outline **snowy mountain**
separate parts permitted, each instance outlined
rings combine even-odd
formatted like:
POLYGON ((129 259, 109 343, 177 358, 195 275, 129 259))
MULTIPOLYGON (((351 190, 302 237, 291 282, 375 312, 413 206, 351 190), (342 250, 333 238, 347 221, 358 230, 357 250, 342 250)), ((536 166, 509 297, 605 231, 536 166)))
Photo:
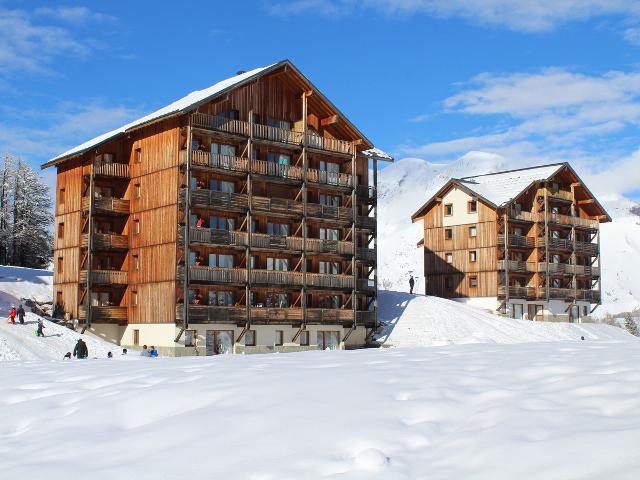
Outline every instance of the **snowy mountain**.
MULTIPOLYGON (((406 158, 384 168, 379 174, 379 228, 378 251, 380 287, 389 290, 408 291, 408 278, 411 273, 417 278, 416 291, 423 291, 423 263, 422 250, 415 246, 422 237, 422 223, 411 224, 410 216, 450 178, 497 172, 510 168, 507 162, 502 156, 481 152, 470 152, 457 160, 446 164, 435 164, 416 158, 406 158)), ((597 316, 640 308, 640 216, 630 210, 638 208, 638 204, 618 196, 605 196, 600 199, 614 221, 601 226, 603 286, 603 304, 596 312, 597 316)))

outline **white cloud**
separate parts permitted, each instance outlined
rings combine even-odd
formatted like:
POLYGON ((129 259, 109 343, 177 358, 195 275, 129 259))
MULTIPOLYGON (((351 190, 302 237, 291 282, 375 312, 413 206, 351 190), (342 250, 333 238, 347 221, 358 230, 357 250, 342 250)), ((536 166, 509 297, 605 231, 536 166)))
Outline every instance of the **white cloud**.
POLYGON ((624 30, 623 34, 623 38, 628 42, 634 45, 640 46, 640 27, 631 27, 624 30))
POLYGON ((74 24, 81 24, 94 21, 95 22, 113 21, 116 17, 93 11, 86 7, 77 6, 73 7, 58 6, 56 7, 44 7, 36 9, 34 13, 38 16, 46 17, 74 24))
POLYGON ((272 5, 267 9, 272 13, 281 15, 306 13, 310 11, 321 14, 348 14, 359 11, 372 10, 385 14, 424 14, 438 18, 459 18, 474 24, 505 28, 518 31, 533 32, 548 31, 562 24, 605 16, 637 17, 640 13, 640 6, 637 2, 625 0, 446 0, 294 0, 289 2, 272 5))

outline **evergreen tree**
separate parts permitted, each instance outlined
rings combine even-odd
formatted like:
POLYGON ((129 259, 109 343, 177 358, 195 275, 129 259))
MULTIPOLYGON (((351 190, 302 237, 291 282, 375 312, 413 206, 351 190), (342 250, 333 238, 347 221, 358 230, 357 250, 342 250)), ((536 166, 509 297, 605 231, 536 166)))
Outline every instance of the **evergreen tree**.
POLYGON ((640 332, 638 328, 638 326, 632 317, 630 313, 626 313, 628 314, 625 314, 625 323, 624 325, 626 330, 631 334, 637 337, 640 337, 640 332))

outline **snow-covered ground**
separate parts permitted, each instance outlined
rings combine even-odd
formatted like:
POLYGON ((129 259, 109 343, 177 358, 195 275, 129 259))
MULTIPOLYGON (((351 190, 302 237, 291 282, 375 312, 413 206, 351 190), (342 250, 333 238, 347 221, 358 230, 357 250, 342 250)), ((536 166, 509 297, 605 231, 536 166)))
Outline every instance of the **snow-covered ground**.
POLYGON ((19 303, 20 298, 27 298, 39 301, 52 301, 53 271, 7 266, 0 265, 0 307, 12 304, 19 303))
MULTIPOLYGON (((411 273, 417 277, 416 291, 424 291, 423 262, 422 249, 415 247, 423 235, 421 222, 412 225, 410 216, 451 177, 462 177, 495 172, 510 168, 507 161, 499 155, 481 152, 470 152, 456 161, 444 164, 435 164, 416 158, 405 158, 383 169, 379 175, 379 230, 378 249, 380 283, 384 289, 408 291, 408 277, 411 273)), ((603 293, 603 305, 596 310, 596 315, 613 314, 640 308, 640 217, 631 212, 631 207, 638 207, 637 203, 618 196, 602 196, 600 199, 614 221, 601 226, 603 293)), ((597 192, 597 184, 589 186, 597 192)))
POLYGON ((635 479, 640 469, 640 379, 638 342, 587 342, 498 345, 481 344, 411 349, 388 349, 169 359, 92 360, 69 362, 8 362, 0 370, 0 470, 3 478, 44 478, 51 480, 85 477, 93 480, 148 477, 167 480, 190 478, 258 479, 488 479, 635 479))
POLYGON ((386 346, 403 347, 438 346, 454 344, 487 343, 510 344, 515 343, 581 341, 582 336, 588 341, 634 340, 626 331, 620 328, 604 324, 583 324, 540 322, 510 319, 483 311, 477 308, 442 298, 419 295, 411 295, 404 292, 380 291, 379 306, 380 304, 379 318, 388 324, 377 340, 386 346))

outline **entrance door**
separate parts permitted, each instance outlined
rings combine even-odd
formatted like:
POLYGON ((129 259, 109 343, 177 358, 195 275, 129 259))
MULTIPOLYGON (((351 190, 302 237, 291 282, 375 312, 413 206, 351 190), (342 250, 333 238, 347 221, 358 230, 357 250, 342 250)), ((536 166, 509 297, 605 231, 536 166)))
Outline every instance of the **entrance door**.
POLYGON ((206 335, 206 355, 213 355, 232 353, 232 349, 234 338, 234 332, 231 330, 207 330, 206 335))
POLYGON ((323 350, 329 349, 331 350, 335 350, 339 348, 340 337, 340 333, 337 331, 317 331, 317 341, 318 349, 323 350))
POLYGON ((531 304, 528 307, 528 311, 529 319, 539 321, 543 320, 543 305, 539 305, 531 304))
POLYGON ((523 317, 523 304, 512 304, 512 308, 513 318, 516 319, 522 319, 523 317))

